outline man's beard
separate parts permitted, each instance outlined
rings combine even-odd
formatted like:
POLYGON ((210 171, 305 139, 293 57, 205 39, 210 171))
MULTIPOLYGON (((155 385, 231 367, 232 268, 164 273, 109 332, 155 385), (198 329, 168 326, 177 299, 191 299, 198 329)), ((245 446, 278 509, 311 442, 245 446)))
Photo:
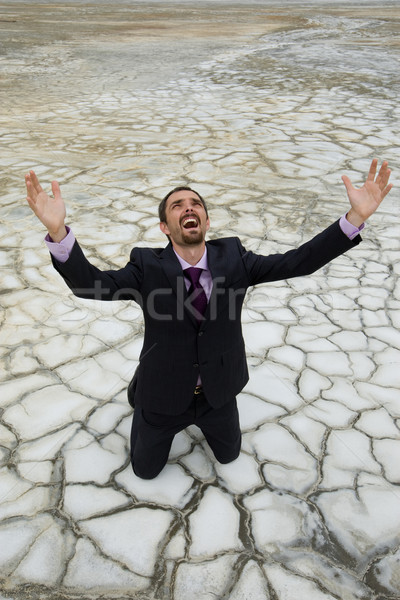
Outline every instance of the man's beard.
POLYGON ((199 230, 196 234, 197 235, 189 235, 184 232, 186 231, 183 231, 182 236, 183 241, 187 244, 190 245, 198 244, 204 241, 204 236, 205 238, 203 231, 199 230))

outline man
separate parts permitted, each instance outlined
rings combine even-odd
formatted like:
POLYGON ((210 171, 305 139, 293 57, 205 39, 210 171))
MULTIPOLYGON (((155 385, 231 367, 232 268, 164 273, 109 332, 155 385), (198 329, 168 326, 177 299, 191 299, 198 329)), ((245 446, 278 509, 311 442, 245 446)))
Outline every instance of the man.
POLYGON ((218 462, 227 463, 236 459, 240 451, 241 437, 236 398, 249 379, 241 327, 241 308, 247 288, 256 284, 310 274, 361 241, 360 232, 369 216, 374 213, 391 188, 388 164, 384 161, 377 175, 377 160, 373 159, 365 184, 359 190, 353 187, 348 177, 342 176, 351 206, 348 213, 310 241, 282 255, 261 256, 245 250, 238 238, 224 238, 205 242, 205 236, 210 224, 206 204, 199 194, 187 187, 176 188, 165 197, 159 208, 161 231, 167 235, 170 241, 166 248, 134 248, 125 267, 118 270, 101 271, 88 262, 73 234, 64 224, 66 212, 58 183, 52 182, 53 198, 44 192, 34 172, 26 174, 27 202, 49 232, 46 238, 54 266, 77 297, 107 300, 134 300, 143 308, 145 326, 144 342, 139 364, 130 388, 135 407, 131 435, 131 459, 134 472, 141 478, 150 479, 158 475, 166 463, 174 435, 191 424, 199 425, 218 462))

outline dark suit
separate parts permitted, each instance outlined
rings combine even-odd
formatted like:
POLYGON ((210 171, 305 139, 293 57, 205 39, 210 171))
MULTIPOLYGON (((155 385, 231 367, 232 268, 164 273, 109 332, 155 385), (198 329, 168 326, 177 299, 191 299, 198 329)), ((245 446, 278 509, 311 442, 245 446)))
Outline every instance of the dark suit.
POLYGON ((281 254, 262 256, 245 250, 238 238, 224 238, 207 242, 208 265, 213 279, 213 289, 204 319, 199 327, 190 310, 181 266, 170 243, 166 248, 135 248, 131 251, 130 260, 121 270, 101 271, 89 263, 76 242, 69 258, 65 264, 53 260, 54 265, 77 297, 106 300, 121 299, 136 300, 143 309, 145 324, 145 336, 135 383, 135 405, 155 413, 169 415, 181 415, 191 404, 196 383, 200 374, 205 397, 211 407, 218 409, 236 397, 249 380, 240 318, 243 299, 248 288, 257 284, 311 274, 325 264, 360 242, 360 235, 350 242, 337 222, 297 249, 281 254))

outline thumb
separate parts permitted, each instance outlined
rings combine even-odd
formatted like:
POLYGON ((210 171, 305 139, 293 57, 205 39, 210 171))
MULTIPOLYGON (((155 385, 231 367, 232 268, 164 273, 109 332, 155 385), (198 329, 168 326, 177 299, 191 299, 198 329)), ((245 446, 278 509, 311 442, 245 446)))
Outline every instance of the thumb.
POLYGON ((53 181, 51 185, 53 195, 56 200, 60 200, 61 198, 61 192, 60 187, 57 181, 53 181))

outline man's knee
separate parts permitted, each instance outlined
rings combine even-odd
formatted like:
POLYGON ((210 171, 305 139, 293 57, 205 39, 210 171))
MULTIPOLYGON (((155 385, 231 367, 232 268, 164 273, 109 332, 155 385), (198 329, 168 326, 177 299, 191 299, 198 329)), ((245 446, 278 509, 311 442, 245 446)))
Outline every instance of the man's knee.
POLYGON ((236 460, 239 456, 241 448, 241 440, 238 440, 234 446, 229 448, 230 447, 222 447, 224 448, 218 447, 219 448, 212 447, 213 452, 217 461, 221 464, 227 464, 232 462, 236 460))
POLYGON ((164 467, 164 465, 155 469, 150 466, 152 465, 141 466, 141 467, 136 464, 132 461, 131 462, 133 471, 136 476, 142 479, 147 480, 151 480, 157 477, 160 473, 164 467))
POLYGON ((239 449, 230 455, 220 456, 221 457, 216 456, 217 460, 220 464, 228 464, 234 461, 239 457, 240 451, 240 446, 239 449))

